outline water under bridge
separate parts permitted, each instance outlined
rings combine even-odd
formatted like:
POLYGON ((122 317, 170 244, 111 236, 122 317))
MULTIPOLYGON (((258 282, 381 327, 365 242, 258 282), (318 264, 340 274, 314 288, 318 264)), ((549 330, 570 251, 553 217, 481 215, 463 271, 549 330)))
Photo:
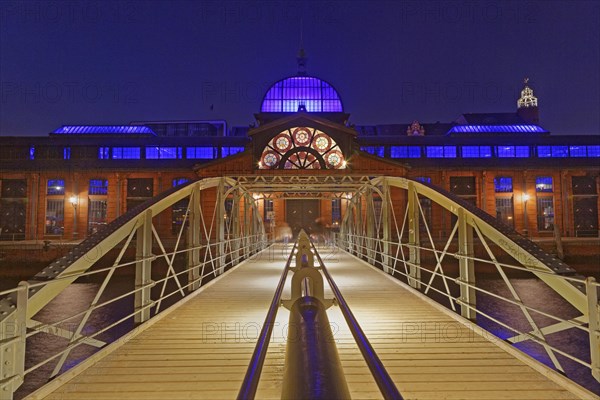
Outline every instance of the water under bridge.
POLYGON ((580 276, 569 266, 467 202, 433 186, 403 178, 351 176, 205 178, 173 189, 127 212, 15 289, 0 292, 0 398, 145 398, 368 398, 455 399, 516 398, 522 399, 597 398, 600 376, 600 327, 599 286, 594 279, 580 276), (341 224, 332 232, 299 236, 298 242, 276 241, 269 235, 257 206, 258 196, 285 196, 289 198, 342 198, 346 204, 341 224), (162 212, 184 201, 186 212, 175 241, 162 238, 157 226, 162 212), (434 234, 424 206, 427 201, 445 209, 453 228, 441 238, 434 234), (78 298, 73 288, 86 281, 94 292, 78 298), (492 286, 486 276, 496 275, 492 286), (70 300, 60 302, 71 291, 70 300))

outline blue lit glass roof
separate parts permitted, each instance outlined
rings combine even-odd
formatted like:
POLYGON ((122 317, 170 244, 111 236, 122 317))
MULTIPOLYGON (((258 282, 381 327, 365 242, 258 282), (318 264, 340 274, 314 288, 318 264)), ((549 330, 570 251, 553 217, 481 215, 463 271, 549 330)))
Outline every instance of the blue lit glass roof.
POLYGON ((124 134, 139 134, 156 136, 155 132, 147 126, 133 125, 64 125, 51 133, 56 134, 124 134))
POLYGON ((549 132, 537 125, 515 124, 517 125, 461 125, 455 126, 448 131, 449 134, 456 133, 547 133, 549 132))
POLYGON ((332 85, 316 77, 302 76, 294 76, 276 82, 267 92, 264 97, 261 108, 261 112, 297 112, 301 105, 305 107, 307 112, 343 112, 343 108, 341 99, 338 93, 332 85))

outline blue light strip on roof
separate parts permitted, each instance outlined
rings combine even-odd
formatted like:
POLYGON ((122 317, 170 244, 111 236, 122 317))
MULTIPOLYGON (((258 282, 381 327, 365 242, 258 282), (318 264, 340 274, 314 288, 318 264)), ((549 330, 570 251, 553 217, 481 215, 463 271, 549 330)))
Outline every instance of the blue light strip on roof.
POLYGON ((153 130, 146 126, 135 125, 65 125, 52 132, 54 134, 147 134, 156 136, 153 130))
POLYGON ((537 125, 459 125, 450 129, 448 133, 547 133, 549 132, 537 125))

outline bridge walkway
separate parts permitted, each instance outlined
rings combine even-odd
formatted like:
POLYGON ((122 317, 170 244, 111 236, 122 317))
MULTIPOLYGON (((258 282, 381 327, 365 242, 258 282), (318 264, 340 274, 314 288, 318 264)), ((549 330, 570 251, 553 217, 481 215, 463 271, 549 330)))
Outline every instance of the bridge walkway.
MULTIPOLYGON (((32 394, 29 398, 74 399, 231 399, 236 397, 267 310, 291 246, 274 245, 209 283, 171 309, 167 310, 124 338, 110 345, 92 357, 32 394)), ((405 399, 569 399, 582 397, 549 379, 557 374, 544 367, 534 368, 515 356, 506 344, 500 346, 456 319, 447 311, 363 262, 343 252, 320 249, 320 254, 366 334, 405 399)), ((340 356, 352 396, 359 399, 381 398, 381 394, 358 350, 338 308, 334 306, 328 310, 340 356)), ((289 312, 280 308, 257 394, 258 399, 280 398, 289 312)), ((289 298, 289 275, 283 298, 289 298)))

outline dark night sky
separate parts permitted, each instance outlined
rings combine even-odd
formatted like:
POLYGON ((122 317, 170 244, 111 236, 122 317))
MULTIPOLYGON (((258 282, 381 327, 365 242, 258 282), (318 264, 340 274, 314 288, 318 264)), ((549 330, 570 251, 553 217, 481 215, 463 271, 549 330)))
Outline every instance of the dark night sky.
POLYGON ((332 83, 339 91, 352 123, 363 124, 451 121, 466 112, 514 112, 523 77, 528 76, 539 100, 542 126, 557 134, 600 134, 600 1, 563 1, 341 2, 141 2, 22 2, 0 1, 0 135, 43 135, 63 124, 126 124, 133 120, 224 119, 231 125, 251 124, 266 89, 276 80, 294 74, 302 19, 305 47, 308 54, 308 72, 332 83))

